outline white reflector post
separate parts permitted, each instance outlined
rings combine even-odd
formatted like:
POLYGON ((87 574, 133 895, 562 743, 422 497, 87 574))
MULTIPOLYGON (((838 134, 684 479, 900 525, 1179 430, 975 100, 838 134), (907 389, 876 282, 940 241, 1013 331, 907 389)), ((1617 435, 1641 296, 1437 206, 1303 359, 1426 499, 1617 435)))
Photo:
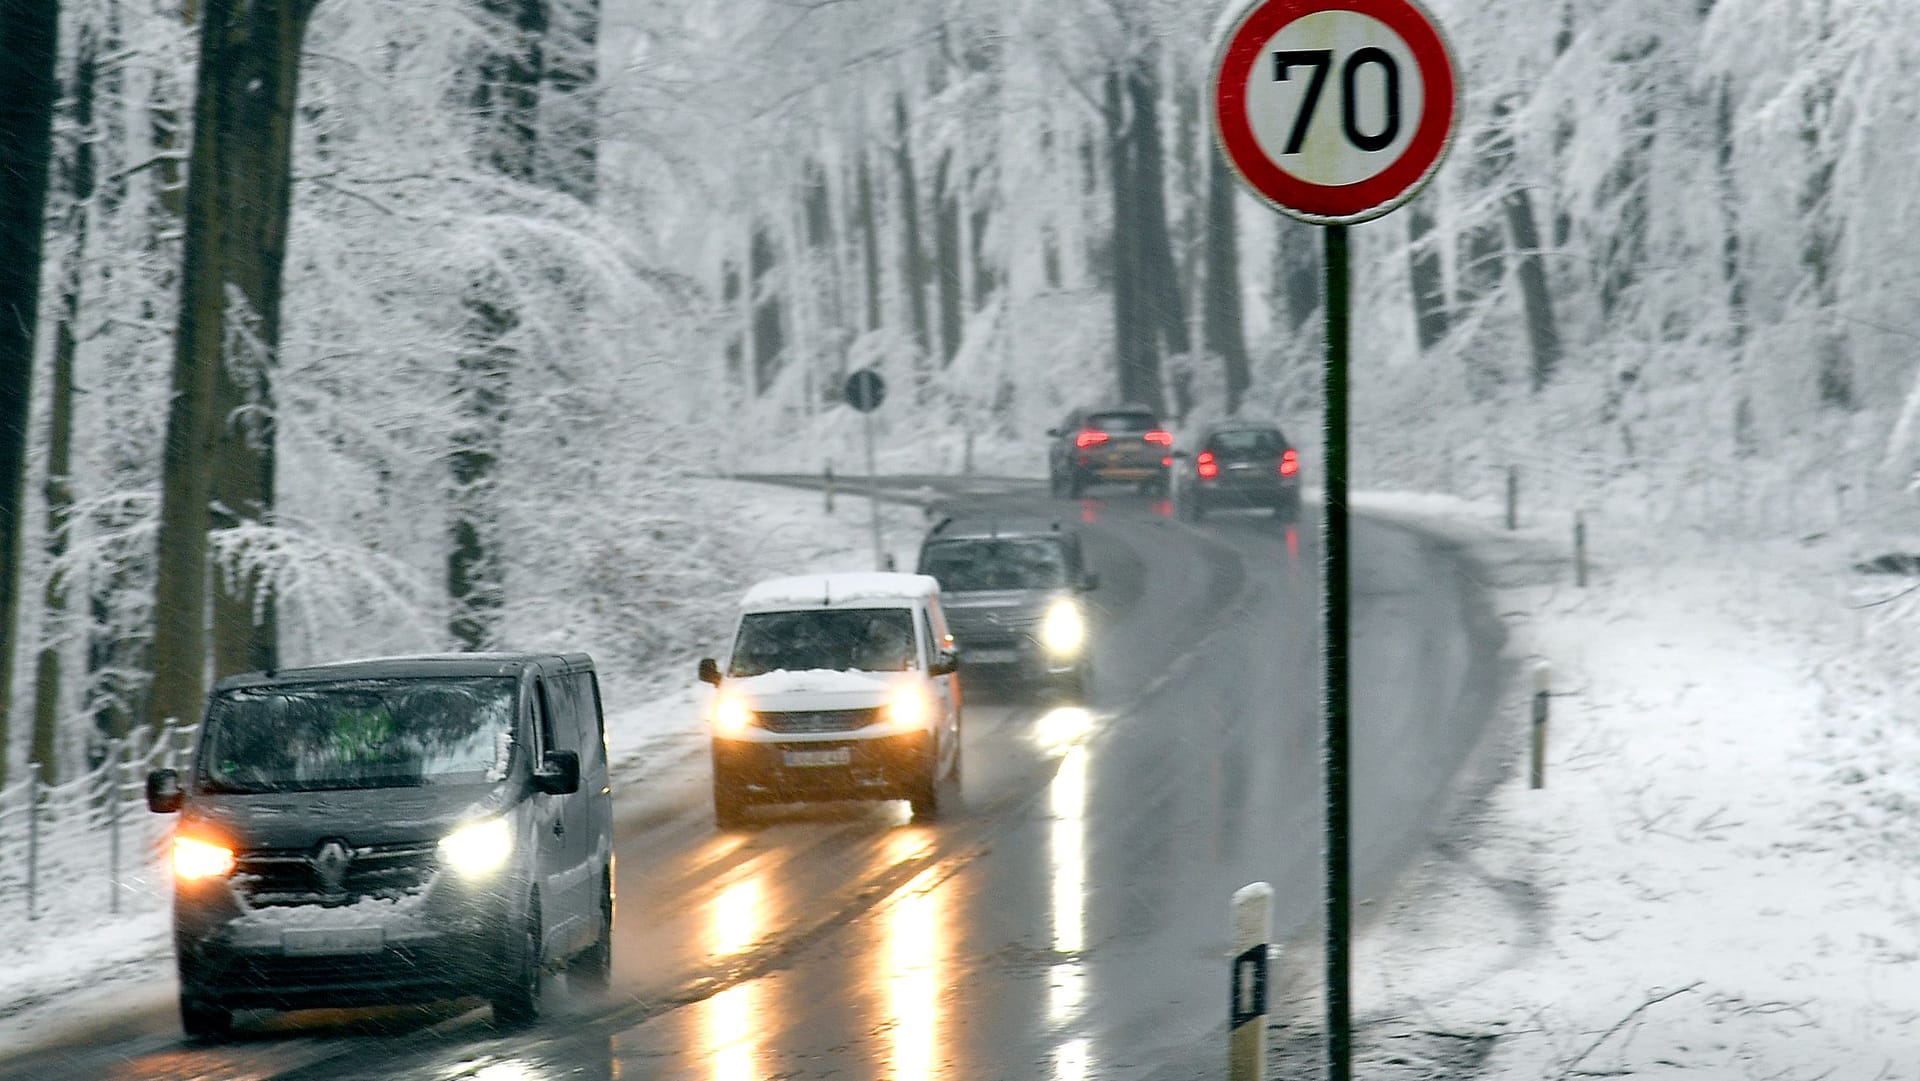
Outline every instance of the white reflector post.
POLYGON ((1265 1078, 1269 939, 1271 934, 1272 887, 1266 882, 1254 882, 1234 892, 1231 911, 1232 940, 1231 983, 1229 1030, 1229 1081, 1261 1081, 1265 1078))

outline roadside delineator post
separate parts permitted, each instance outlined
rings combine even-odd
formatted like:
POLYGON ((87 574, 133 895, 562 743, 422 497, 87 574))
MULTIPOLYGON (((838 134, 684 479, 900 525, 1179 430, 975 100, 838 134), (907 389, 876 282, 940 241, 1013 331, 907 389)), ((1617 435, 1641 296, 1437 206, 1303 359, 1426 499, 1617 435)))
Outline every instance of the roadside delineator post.
POLYGON ((1532 704, 1530 789, 1542 789, 1545 785, 1545 757, 1548 735, 1550 687, 1550 670, 1547 662, 1541 662, 1534 668, 1534 691, 1532 704))
POLYGON ((1268 958, 1271 923, 1272 888, 1268 882, 1254 882, 1236 891, 1232 898, 1231 915, 1233 957, 1230 970, 1229 1081, 1261 1081, 1265 1078, 1267 995, 1269 985, 1268 958))

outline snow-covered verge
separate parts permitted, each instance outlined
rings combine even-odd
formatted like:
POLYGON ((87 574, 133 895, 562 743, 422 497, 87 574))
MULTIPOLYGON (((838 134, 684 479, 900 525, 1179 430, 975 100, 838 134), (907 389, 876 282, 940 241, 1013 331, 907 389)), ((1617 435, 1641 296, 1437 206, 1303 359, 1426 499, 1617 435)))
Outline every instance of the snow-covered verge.
MULTIPOLYGON (((1356 1069, 1371 1077, 1911 1078, 1920 1067, 1920 729, 1902 705, 1912 681, 1875 637, 1901 632, 1874 602, 1901 595, 1913 579, 1853 572, 1866 551, 1857 538, 1745 539, 1623 527, 1591 535, 1588 586, 1575 587, 1567 517, 1508 534, 1491 508, 1438 497, 1374 496, 1360 505, 1459 541, 1480 565, 1506 627, 1517 672, 1488 738, 1491 774, 1465 792, 1451 838, 1401 880, 1390 901, 1360 903, 1352 970, 1356 1069), (1551 666, 1545 787, 1530 788, 1527 745, 1536 663, 1551 666)), ((1287 1076, 1309 1076, 1322 1061, 1318 987, 1306 986, 1275 1043, 1287 1076)))
MULTIPOLYGON (((105 888, 94 882, 44 882, 39 918, 30 922, 14 911, 0 916, 0 962, 0 1049, 31 1045, 47 1039, 57 1028, 169 1003, 173 993, 170 924, 163 874, 140 873, 137 882, 123 882, 123 915, 108 914, 105 888)), ((687 494, 706 510, 748 520, 756 542, 740 554, 740 580, 715 583, 712 627, 724 627, 732 603, 758 578, 784 574, 869 569, 874 565, 866 501, 840 495, 833 515, 826 514, 822 495, 714 479, 694 482, 699 490, 687 494)), ((610 682, 606 704, 611 761, 617 780, 629 783, 699 745, 693 657, 685 657, 610 682)), ((883 544, 901 566, 910 565, 925 527, 921 513, 913 507, 883 506, 883 544)), ((618 650, 593 642, 549 643, 598 655, 618 650)))

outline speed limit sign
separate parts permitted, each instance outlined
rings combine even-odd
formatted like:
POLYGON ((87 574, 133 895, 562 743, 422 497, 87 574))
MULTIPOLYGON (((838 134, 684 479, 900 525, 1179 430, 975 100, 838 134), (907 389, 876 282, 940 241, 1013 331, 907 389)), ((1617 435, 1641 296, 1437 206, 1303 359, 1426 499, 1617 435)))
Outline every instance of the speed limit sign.
POLYGON ((1316 224, 1346 224, 1378 217, 1410 199, 1435 172, 1450 143, 1456 105, 1456 85, 1449 50, 1437 25, 1414 0, 1260 0, 1238 17, 1214 63, 1214 127, 1222 152, 1242 181, 1279 211, 1316 224))

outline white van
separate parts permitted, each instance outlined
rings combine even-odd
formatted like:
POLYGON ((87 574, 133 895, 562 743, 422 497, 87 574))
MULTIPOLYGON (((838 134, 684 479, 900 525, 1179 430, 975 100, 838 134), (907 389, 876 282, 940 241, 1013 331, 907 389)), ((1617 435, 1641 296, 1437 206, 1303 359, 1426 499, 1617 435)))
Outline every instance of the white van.
POLYGON ((698 678, 716 687, 707 716, 711 735, 715 819, 722 829, 736 825, 751 804, 846 799, 908 799, 916 818, 933 818, 958 791, 961 771, 961 688, 956 674, 958 661, 941 607, 937 580, 923 574, 843 573, 776 578, 757 584, 743 598, 727 658, 701 660, 698 678))

